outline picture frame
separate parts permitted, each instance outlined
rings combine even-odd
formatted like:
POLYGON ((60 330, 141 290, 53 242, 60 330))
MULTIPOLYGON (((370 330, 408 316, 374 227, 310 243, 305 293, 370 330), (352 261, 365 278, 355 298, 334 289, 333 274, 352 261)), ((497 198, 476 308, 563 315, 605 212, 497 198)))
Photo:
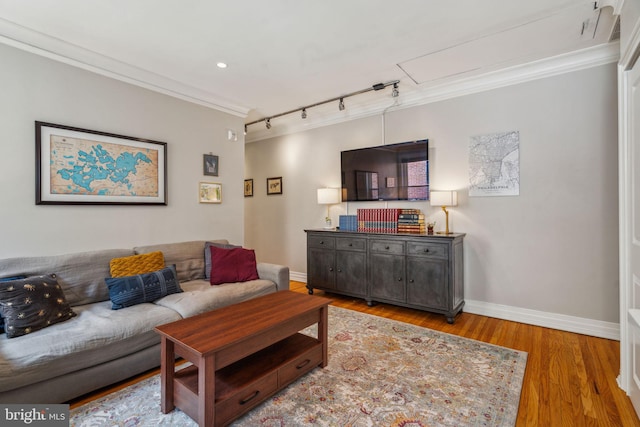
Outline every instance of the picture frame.
POLYGON ((167 205, 167 143, 129 136, 38 121, 35 121, 36 165, 36 205, 167 205))
POLYGON ((218 176, 219 166, 219 156, 211 154, 203 154, 203 174, 206 176, 218 176))
POLYGON ((270 177, 272 178, 267 178, 267 195, 276 195, 281 194, 283 193, 282 188, 282 177, 270 177))
POLYGON ((222 184, 218 183, 204 182, 199 182, 199 203, 222 203, 222 184))
POLYGON ((244 197, 253 197, 253 179, 245 179, 244 182, 244 197))

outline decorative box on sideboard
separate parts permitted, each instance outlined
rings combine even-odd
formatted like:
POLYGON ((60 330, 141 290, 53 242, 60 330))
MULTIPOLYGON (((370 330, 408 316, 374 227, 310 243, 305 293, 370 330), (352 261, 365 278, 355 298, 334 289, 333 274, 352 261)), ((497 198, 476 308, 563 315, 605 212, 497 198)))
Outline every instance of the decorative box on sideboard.
POLYGON ((307 287, 310 294, 316 289, 361 298, 371 305, 376 301, 443 314, 449 323, 453 323, 456 315, 461 312, 464 305, 463 232, 444 235, 366 233, 359 232, 333 230, 304 230, 307 234, 307 287))

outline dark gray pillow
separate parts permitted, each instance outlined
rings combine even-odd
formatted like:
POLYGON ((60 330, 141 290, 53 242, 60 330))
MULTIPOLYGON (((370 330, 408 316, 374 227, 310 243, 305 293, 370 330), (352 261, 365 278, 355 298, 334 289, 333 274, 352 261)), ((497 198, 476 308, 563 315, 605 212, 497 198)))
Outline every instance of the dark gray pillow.
MULTIPOLYGON (((0 282, 4 282, 22 279, 26 278, 26 276, 15 276, 11 277, 8 277, 0 278, 0 282)), ((0 334, 4 333, 4 318, 2 315, 1 305, 0 307, 0 334)))
POLYGON ((228 244, 224 244, 212 242, 206 242, 204 250, 205 260, 205 277, 209 282, 211 275, 212 264, 211 257, 211 252, 210 247, 213 246, 224 249, 242 248, 239 246, 228 244))
POLYGON ((28 334, 69 319, 76 315, 67 303, 61 287, 58 283, 55 273, 49 275, 33 276, 22 279, 4 282, 0 283, 0 304, 5 321, 5 327, 7 338, 13 338, 28 334))
POLYGON ((170 294, 183 292, 178 282, 175 266, 173 265, 157 271, 138 275, 116 278, 106 278, 105 281, 108 287, 110 298, 112 302, 112 309, 116 310, 147 302, 152 302, 170 294))

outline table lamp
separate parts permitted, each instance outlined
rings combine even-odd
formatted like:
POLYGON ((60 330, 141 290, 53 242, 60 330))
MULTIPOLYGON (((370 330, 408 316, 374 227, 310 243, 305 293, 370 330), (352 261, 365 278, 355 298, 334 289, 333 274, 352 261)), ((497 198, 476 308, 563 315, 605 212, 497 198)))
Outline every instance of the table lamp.
POLYGON ((340 189, 336 188, 321 188, 317 190, 317 200, 318 204, 323 204, 327 205, 327 214, 325 220, 325 224, 324 228, 331 229, 332 227, 330 215, 330 205, 340 203, 340 189))
POLYGON ((457 206, 457 192, 453 191, 431 191, 430 194, 430 204, 433 206, 440 206, 445 213, 446 217, 446 225, 444 233, 445 235, 451 234, 449 230, 449 213, 446 208, 452 206, 457 206))

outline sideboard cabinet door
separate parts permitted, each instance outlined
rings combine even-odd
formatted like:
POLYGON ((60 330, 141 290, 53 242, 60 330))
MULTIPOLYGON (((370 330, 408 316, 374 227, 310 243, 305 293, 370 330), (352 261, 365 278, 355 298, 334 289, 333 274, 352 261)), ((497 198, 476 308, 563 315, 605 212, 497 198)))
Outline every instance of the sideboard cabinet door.
POLYGON ((407 257, 407 301, 428 309, 433 308, 443 310, 447 310, 449 303, 448 299, 447 272, 447 261, 428 259, 416 257, 407 257))
POLYGON ((307 266, 308 274, 307 287, 311 294, 313 288, 332 290, 336 289, 335 256, 335 237, 327 235, 317 235, 308 235, 307 254, 307 266))
POLYGON ((369 301, 375 300, 379 301, 405 303, 406 301, 406 294, 404 242, 378 239, 372 239, 370 243, 369 256, 370 296, 369 301))

